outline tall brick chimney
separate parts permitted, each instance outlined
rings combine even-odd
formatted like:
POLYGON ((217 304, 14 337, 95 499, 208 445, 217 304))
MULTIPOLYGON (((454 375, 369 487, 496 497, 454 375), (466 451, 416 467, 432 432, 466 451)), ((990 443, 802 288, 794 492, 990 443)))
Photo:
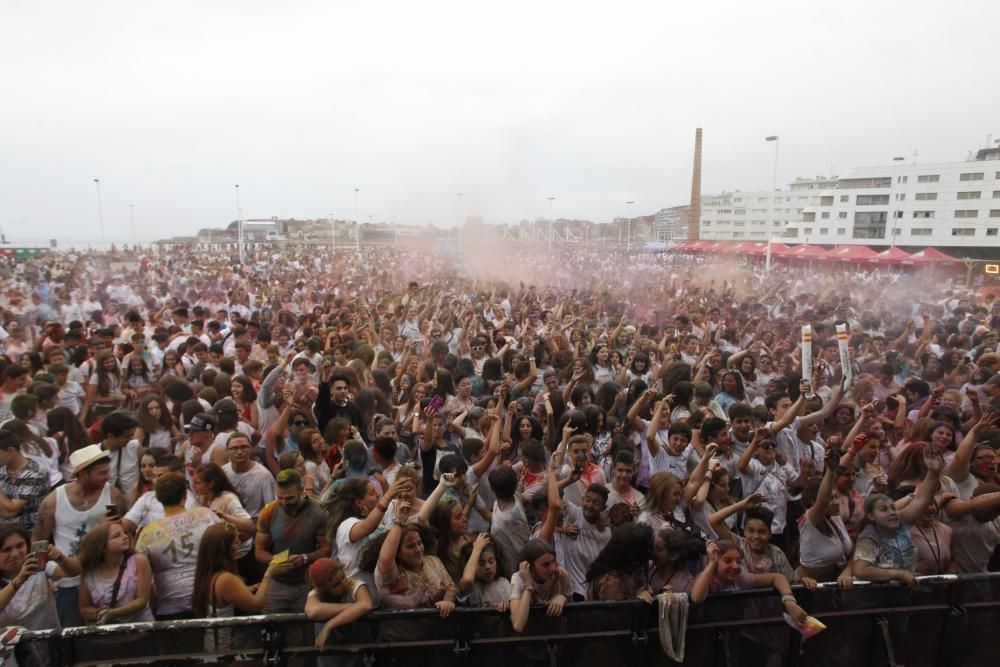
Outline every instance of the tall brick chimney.
POLYGON ((694 160, 692 176, 691 195, 688 213, 688 240, 700 241, 701 221, 701 174, 702 152, 702 128, 697 128, 695 138, 694 160))

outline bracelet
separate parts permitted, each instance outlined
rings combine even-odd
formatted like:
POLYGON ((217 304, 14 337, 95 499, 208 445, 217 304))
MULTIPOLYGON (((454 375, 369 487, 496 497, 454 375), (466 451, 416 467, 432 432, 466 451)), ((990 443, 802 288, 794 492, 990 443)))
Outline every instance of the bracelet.
POLYGON ((782 602, 790 602, 797 603, 797 601, 794 595, 782 595, 781 598, 782 602))
POLYGON ((380 510, 383 514, 387 512, 388 508, 388 506, 383 507, 381 503, 376 504, 376 508, 380 510))

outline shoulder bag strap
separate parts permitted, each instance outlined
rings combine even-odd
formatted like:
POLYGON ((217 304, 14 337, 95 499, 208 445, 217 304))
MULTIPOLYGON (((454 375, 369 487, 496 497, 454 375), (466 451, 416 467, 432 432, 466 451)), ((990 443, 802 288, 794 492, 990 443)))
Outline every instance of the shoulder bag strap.
POLYGON ((121 585, 124 573, 127 567, 130 555, 126 553, 122 559, 116 579, 112 588, 111 597, 109 608, 115 608, 118 600, 121 585))

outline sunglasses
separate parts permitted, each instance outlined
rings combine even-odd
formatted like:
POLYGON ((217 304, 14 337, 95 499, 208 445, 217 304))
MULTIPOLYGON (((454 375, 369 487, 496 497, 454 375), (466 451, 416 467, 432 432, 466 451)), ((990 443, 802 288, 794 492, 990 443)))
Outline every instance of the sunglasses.
POLYGON ((308 425, 308 422, 303 420, 296 420, 292 422, 293 426, 304 426, 308 425))
POLYGON ((476 351, 476 352, 485 350, 483 346, 474 346, 470 348, 472 351, 476 351))

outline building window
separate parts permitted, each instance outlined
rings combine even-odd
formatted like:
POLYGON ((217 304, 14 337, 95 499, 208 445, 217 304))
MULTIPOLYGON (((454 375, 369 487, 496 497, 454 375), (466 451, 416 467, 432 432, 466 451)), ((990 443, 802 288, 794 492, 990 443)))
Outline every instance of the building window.
POLYGON ((732 234, 732 238, 742 238, 745 236, 744 232, 733 232, 732 234))
POLYGON ((975 228, 952 228, 951 233, 952 236, 975 236, 975 228))
POLYGON ((820 228, 819 233, 821 235, 827 235, 830 233, 829 232, 828 228, 820 228))
POLYGON ((941 176, 937 175, 919 175, 917 181, 919 183, 932 183, 939 182, 941 176))
POLYGON ((901 176, 897 177, 897 183, 907 183, 908 181, 908 176, 901 176))
POLYGON ((740 227, 745 226, 745 221, 734 221, 733 223, 733 227, 734 226, 740 227))
POLYGON ((991 209, 989 215, 990 218, 1000 218, 1000 209, 991 209))
POLYGON ((811 222, 815 221, 815 212, 808 212, 803 214, 803 221, 807 222, 811 222))
POLYGON ((846 228, 837 228, 837 235, 841 236, 845 235, 846 231, 846 228))
POLYGON ((710 227, 712 224, 712 222, 710 221, 703 221, 702 225, 705 227, 710 227))
POLYGON ((957 210, 953 213, 955 218, 978 218, 978 210, 972 209, 966 209, 964 210, 957 210))
POLYGON ((808 236, 812 234, 812 228, 804 228, 803 233, 808 236))
POLYGON ((994 191, 993 192, 993 199, 1000 199, 1000 190, 996 190, 994 191))
POLYGON ((837 189, 843 189, 847 190, 852 189, 883 188, 890 188, 892 185, 892 177, 872 177, 870 178, 840 179, 837 183, 837 189))
POLYGON ((960 174, 960 181, 980 181, 984 179, 984 172, 969 172, 960 174))
POLYGON ((930 236, 932 232, 932 228, 912 228, 910 231, 911 236, 930 236))
POLYGON ((895 200, 898 201, 905 201, 906 196, 905 193, 895 194, 895 200))
POLYGON ((856 199, 856 204, 860 206, 863 205, 885 205, 889 204, 889 195, 858 195, 856 199))
POLYGON ((848 203, 849 201, 849 195, 841 195, 839 201, 842 203, 848 203))
POLYGON ((798 236, 798 229, 796 228, 790 228, 785 230, 785 236, 788 237, 793 238, 797 238, 798 236))
POLYGON ((778 227, 782 225, 781 224, 780 221, 774 221, 773 224, 774 227, 778 227))
POLYGON ((937 193, 916 193, 915 199, 919 201, 928 201, 937 200, 937 193))
POLYGON ((854 218, 853 238, 864 239, 880 239, 885 238, 887 212, 857 212, 854 218))
POLYGON ((743 199, 741 198, 734 198, 733 201, 735 203, 742 203, 743 199))
POLYGON ((981 195, 981 191, 961 191, 957 193, 957 199, 962 200, 976 200, 980 199, 981 195))
POLYGON ((934 211, 914 211, 912 217, 915 218, 934 218, 934 211))
POLYGON ((738 208, 734 209, 734 214, 737 215, 745 215, 746 213, 746 209, 744 208, 738 208))
POLYGON ((829 219, 830 215, 829 212, 822 212, 821 215, 821 219, 829 219))
POLYGON ((847 212, 843 212, 843 211, 838 213, 838 218, 842 219, 846 219, 847 217, 847 212))
POLYGON ((997 236, 998 234, 998 228, 993 227, 995 228, 987 228, 986 233, 987 236, 997 236))
POLYGON ((834 202, 833 201, 833 196, 824 196, 820 198, 820 206, 832 206, 834 202))

